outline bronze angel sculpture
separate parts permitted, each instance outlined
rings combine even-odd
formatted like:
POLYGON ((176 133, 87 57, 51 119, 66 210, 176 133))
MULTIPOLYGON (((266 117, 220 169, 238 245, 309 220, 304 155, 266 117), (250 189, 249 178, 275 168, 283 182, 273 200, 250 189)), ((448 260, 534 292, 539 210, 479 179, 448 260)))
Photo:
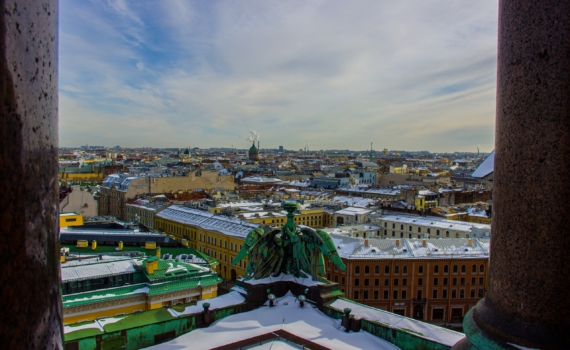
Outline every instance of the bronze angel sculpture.
POLYGON ((344 272, 346 268, 340 257, 332 240, 326 232, 303 226, 295 227, 294 220, 294 213, 299 206, 293 202, 288 202, 283 206, 287 212, 287 222, 281 229, 259 228, 250 231, 238 255, 233 259, 232 264, 234 265, 247 256, 249 258, 246 273, 245 279, 260 279, 272 276, 277 276, 282 273, 289 274, 303 278, 311 277, 316 280, 325 274, 324 255, 340 269, 344 272))

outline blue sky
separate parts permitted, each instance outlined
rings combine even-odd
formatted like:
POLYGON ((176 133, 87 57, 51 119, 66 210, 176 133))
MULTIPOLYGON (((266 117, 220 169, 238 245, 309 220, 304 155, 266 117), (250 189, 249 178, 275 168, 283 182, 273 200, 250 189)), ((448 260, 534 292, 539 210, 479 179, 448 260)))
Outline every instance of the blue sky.
POLYGON ((248 147, 249 130, 258 131, 262 147, 298 149, 308 144, 310 149, 367 149, 373 141, 376 148, 441 151, 475 151, 478 144, 483 152, 494 149, 494 129, 497 31, 497 0, 460 1, 454 0, 412 1, 195 1, 60 0, 59 66, 60 146, 97 145, 132 147, 248 147))

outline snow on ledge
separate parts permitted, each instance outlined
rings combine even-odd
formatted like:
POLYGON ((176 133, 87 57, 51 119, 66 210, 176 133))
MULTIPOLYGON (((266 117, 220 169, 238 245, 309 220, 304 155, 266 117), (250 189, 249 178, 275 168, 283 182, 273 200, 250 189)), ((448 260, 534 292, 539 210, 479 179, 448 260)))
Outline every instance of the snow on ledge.
POLYGON ((248 280, 242 279, 239 280, 252 285, 265 284, 269 284, 277 282, 284 281, 294 282, 302 285, 308 287, 324 284, 326 284, 322 282, 313 280, 311 277, 306 278, 296 277, 294 275, 281 273, 281 274, 275 277, 269 277, 261 279, 252 279, 248 280))
POLYGON ((462 333, 457 332, 410 318, 360 304, 341 299, 338 299, 329 306, 342 312, 346 307, 352 310, 351 315, 358 319, 362 319, 384 323, 391 328, 400 329, 410 331, 426 338, 448 346, 452 346, 466 336, 462 333))
POLYGON ((237 305, 242 303, 246 300, 240 293, 236 292, 231 292, 215 298, 198 301, 197 305, 189 306, 185 308, 183 312, 178 312, 170 308, 166 310, 174 317, 177 317, 181 315, 201 313, 203 310, 203 303, 210 303, 210 310, 220 309, 228 306, 237 305))

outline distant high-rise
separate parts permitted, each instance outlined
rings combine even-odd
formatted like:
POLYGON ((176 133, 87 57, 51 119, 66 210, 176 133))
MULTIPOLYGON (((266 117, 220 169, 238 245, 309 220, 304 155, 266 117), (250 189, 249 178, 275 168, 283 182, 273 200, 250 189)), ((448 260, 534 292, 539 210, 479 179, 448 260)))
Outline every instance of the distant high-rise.
POLYGON ((282 152, 284 151, 284 147, 283 146, 279 146, 279 151, 282 152))

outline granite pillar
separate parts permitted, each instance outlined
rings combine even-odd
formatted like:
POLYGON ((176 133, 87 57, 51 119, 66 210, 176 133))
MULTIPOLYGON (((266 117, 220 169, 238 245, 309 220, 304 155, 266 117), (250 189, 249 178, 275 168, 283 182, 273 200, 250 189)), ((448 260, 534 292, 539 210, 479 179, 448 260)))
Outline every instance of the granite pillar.
POLYGON ((494 209, 492 227, 489 285, 487 295, 465 316, 464 327, 468 339, 455 347, 483 349, 512 347, 509 343, 539 349, 561 349, 570 347, 570 299, 568 295, 570 284, 570 240, 567 204, 570 194, 570 1, 499 0, 499 28, 494 185, 494 209))
POLYGON ((62 312, 60 290, 58 227, 58 159, 57 155, 58 139, 57 33, 58 29, 58 0, 0 0, 0 186, 1 190, 0 201, 0 270, 0 345, 6 349, 56 349, 62 347, 62 312))

